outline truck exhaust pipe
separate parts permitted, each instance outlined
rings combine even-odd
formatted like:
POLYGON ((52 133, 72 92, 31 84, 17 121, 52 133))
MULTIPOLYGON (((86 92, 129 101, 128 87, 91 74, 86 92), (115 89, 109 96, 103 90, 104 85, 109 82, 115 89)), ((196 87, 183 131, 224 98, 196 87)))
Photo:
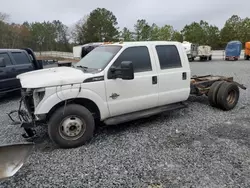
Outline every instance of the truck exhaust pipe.
POLYGON ((30 155, 34 148, 34 143, 17 143, 19 144, 14 144, 4 145, 0 146, 0 180, 11 177, 12 176, 21 168, 30 155))

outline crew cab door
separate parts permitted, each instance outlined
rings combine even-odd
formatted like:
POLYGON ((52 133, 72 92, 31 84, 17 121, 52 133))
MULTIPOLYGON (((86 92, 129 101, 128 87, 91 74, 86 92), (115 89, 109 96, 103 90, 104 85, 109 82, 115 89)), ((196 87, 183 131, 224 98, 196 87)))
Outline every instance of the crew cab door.
POLYGON ((13 64, 9 55, 7 52, 3 52, 5 53, 0 53, 0 58, 4 61, 5 65, 4 67, 0 67, 0 92, 9 90, 17 87, 18 85, 18 81, 15 77, 15 65, 13 64))
POLYGON ((156 78, 156 69, 152 55, 149 54, 150 46, 135 46, 131 47, 128 47, 124 49, 107 70, 105 74, 106 93, 108 106, 111 116, 116 116, 146 109, 156 107, 158 103, 158 86, 156 78), (132 61, 134 69, 134 79, 130 80, 123 80, 120 78, 114 78, 116 79, 108 78, 110 73, 111 75, 110 67, 114 67, 119 68, 122 61, 132 61))
POLYGON ((167 45, 162 44, 160 45, 155 45, 154 48, 155 56, 158 62, 157 66, 159 85, 159 106, 178 102, 185 101, 189 97, 190 91, 190 72, 189 63, 185 52, 183 48, 179 45, 171 45, 167 44, 167 45))
POLYGON ((15 70, 16 76, 20 74, 34 70, 34 65, 33 65, 31 60, 29 56, 23 51, 18 52, 20 51, 16 52, 11 52, 11 56, 13 59, 13 63, 14 61, 16 72, 15 70))

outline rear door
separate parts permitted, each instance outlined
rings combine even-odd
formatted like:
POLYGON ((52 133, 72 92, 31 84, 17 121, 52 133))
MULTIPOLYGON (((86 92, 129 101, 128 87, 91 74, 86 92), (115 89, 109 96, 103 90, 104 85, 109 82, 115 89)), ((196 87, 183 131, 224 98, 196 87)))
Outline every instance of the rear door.
POLYGON ((156 59, 160 62, 157 63, 159 86, 159 106, 179 102, 184 101, 188 98, 190 91, 190 72, 188 60, 184 50, 181 46, 175 45, 171 45, 167 44, 167 45, 162 44, 160 45, 155 45, 154 47, 156 59))
POLYGON ((23 51, 20 51, 16 52, 11 52, 11 55, 15 64, 15 68, 16 70, 15 72, 16 76, 20 74, 34 70, 34 65, 33 65, 31 60, 27 53, 26 53, 23 51))
POLYGON ((0 58, 3 58, 6 65, 6 67, 0 67, 0 92, 2 91, 6 91, 12 89, 13 89, 20 86, 18 81, 15 77, 15 66, 11 60, 11 59, 8 53, 6 52, 2 53, 0 53, 0 58))

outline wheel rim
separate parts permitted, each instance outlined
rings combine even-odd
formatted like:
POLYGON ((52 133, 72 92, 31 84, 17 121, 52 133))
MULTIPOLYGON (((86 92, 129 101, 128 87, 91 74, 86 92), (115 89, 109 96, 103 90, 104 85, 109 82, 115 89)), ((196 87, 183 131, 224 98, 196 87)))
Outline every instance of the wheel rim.
POLYGON ((235 90, 233 90, 229 92, 227 98, 227 103, 229 104, 233 104, 234 103, 236 98, 236 94, 235 90))
POLYGON ((66 140, 76 140, 80 138, 84 133, 86 129, 86 125, 85 121, 79 118, 80 117, 72 116, 68 116, 61 121, 59 129, 60 136, 66 140))

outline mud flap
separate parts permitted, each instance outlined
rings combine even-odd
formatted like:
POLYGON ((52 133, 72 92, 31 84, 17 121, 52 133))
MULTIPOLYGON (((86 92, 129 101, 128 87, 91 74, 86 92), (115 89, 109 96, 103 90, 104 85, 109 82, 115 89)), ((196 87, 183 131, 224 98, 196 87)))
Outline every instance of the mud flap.
POLYGON ((14 144, 4 145, 0 146, 0 180, 11 177, 12 176, 18 172, 30 155, 34 148, 34 143, 17 143, 19 144, 14 144))

